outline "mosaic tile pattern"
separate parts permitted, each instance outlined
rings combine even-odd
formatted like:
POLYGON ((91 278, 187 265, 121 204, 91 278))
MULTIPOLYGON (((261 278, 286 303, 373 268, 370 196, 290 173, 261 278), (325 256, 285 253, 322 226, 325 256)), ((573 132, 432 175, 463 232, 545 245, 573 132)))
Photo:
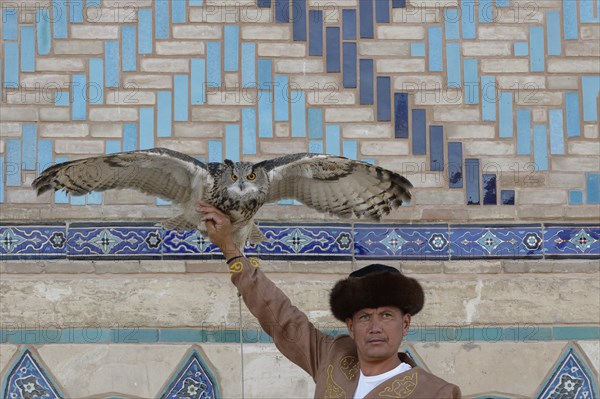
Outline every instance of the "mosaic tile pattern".
POLYGON ((597 226, 555 225, 547 225, 544 230, 544 238, 545 246, 544 251, 547 256, 558 257, 579 257, 586 256, 600 257, 600 230, 597 226))
POLYGON ((210 371, 205 365, 197 351, 193 350, 179 371, 174 376, 172 380, 167 386, 166 390, 160 395, 160 399, 217 399, 220 397, 217 385, 210 371))
POLYGON ((23 225, 19 226, 0 226, 0 259, 19 259, 22 255, 26 255, 43 259, 59 258, 64 256, 66 249, 66 225, 37 225, 27 226, 23 225))
POLYGON ((2 387, 3 398, 10 399, 36 399, 40 398, 47 399, 61 399, 65 397, 57 388, 50 377, 47 371, 42 368, 29 350, 25 350, 10 372, 6 375, 5 382, 6 385, 2 387))
POLYGON ((450 233, 450 255, 452 259, 469 258, 511 258, 534 257, 541 257, 543 253, 542 242, 542 225, 531 225, 529 226, 492 226, 486 227, 466 226, 451 226, 450 233))

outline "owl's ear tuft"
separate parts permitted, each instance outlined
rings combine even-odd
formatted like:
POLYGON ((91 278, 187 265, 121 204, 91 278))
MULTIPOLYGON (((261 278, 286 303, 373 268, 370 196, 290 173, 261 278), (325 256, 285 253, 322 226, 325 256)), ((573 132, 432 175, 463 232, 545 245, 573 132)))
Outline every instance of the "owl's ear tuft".
POLYGON ((225 159, 224 162, 226 165, 232 168, 234 167, 234 165, 233 161, 229 160, 230 159, 225 159))

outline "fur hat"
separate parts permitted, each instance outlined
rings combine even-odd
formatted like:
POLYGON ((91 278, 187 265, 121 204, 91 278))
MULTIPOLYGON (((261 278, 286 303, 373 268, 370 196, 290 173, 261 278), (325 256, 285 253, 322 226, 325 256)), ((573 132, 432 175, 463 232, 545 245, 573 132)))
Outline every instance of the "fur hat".
POLYGON ((351 273, 348 278, 338 281, 334 286, 330 295, 330 307, 334 317, 341 321, 351 318, 356 311, 366 308, 375 308, 385 306, 397 306, 403 313, 414 315, 420 311, 424 304, 424 292, 417 280, 407 277, 394 268, 389 266, 378 264, 372 264, 351 273))

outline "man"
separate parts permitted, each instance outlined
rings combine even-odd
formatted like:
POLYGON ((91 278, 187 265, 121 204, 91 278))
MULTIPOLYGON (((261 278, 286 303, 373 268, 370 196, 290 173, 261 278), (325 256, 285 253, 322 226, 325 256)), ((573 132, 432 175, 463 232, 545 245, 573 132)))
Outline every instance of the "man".
POLYGON ((461 398, 459 388, 421 369, 405 353, 397 353, 403 338, 407 334, 412 316, 420 311, 424 302, 423 290, 417 281, 403 275, 395 269, 385 265, 371 265, 354 272, 347 278, 336 283, 331 293, 330 302, 332 313, 338 319, 346 323, 350 335, 342 335, 334 338, 321 332, 308 320, 307 316, 291 304, 290 299, 260 271, 257 259, 247 259, 233 243, 232 228, 229 218, 217 209, 203 202, 198 202, 197 210, 203 214, 210 240, 221 248, 229 266, 232 281, 239 290, 247 306, 284 355, 311 375, 316 383, 315 398, 405 398, 412 399, 461 398))

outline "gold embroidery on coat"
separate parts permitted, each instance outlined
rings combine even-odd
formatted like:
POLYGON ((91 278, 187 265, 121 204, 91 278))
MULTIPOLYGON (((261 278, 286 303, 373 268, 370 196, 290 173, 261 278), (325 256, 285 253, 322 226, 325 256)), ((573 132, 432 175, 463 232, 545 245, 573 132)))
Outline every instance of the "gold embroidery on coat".
POLYGON ((327 374, 326 389, 324 399, 345 399, 346 395, 345 391, 334 381, 333 376, 333 370, 334 368, 332 364, 330 364, 327 369, 327 374))
POLYGON ((260 267, 259 260, 255 258, 250 258, 249 261, 250 265, 251 265, 256 268, 260 267))
POLYGON ((393 380, 391 386, 386 387, 383 391, 379 393, 379 396, 385 397, 398 398, 405 398, 412 394, 416 388, 418 383, 418 376, 415 372, 411 375, 409 375, 393 380))
POLYGON ((243 267, 243 263, 240 261, 236 261, 229 265, 229 272, 232 273, 238 273, 242 271, 243 267))
POLYGON ((356 357, 352 356, 344 356, 340 361, 340 366, 343 373, 348 380, 353 380, 359 371, 359 365, 356 357))

